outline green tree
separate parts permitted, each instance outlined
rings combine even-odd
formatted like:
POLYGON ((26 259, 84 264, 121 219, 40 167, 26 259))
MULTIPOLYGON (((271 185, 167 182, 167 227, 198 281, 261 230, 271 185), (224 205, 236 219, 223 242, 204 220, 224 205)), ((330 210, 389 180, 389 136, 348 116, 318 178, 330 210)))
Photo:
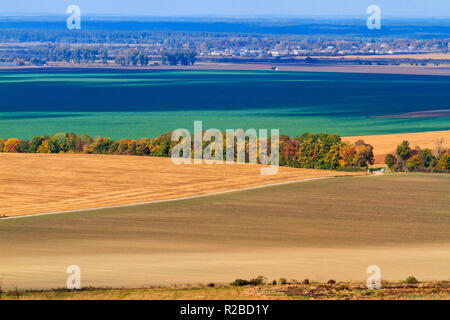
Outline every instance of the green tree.
POLYGON ((442 155, 438 161, 436 167, 438 169, 442 171, 450 172, 450 154, 446 152, 447 153, 442 154, 442 155))
POLYGON ((21 140, 17 146, 16 152, 23 153, 29 153, 31 152, 30 143, 29 141, 25 140, 21 140))
POLYGON ((189 51, 187 54, 187 58, 188 62, 190 65, 194 65, 197 60, 197 53, 194 51, 189 51))
POLYGON ((30 152, 35 153, 36 153, 39 147, 42 143, 44 141, 44 137, 38 136, 34 136, 30 143, 30 152))
POLYGON ((402 162, 402 168, 405 172, 407 168, 406 166, 406 162, 409 158, 411 154, 411 150, 410 145, 408 141, 404 141, 399 145, 398 146, 396 150, 396 153, 401 160, 402 162))
POLYGON ((129 51, 128 56, 128 60, 133 66, 137 66, 139 60, 138 59, 138 55, 139 55, 138 51, 133 49, 134 50, 129 51))
POLYGON ((65 137, 65 150, 66 152, 71 151, 81 151, 83 150, 79 150, 79 142, 81 139, 76 134, 72 133, 68 133, 65 137))
POLYGON ((138 56, 139 64, 142 66, 147 66, 149 62, 149 60, 148 56, 145 52, 141 51, 140 51, 138 56))
POLYGON ((325 156, 324 159, 324 163, 326 167, 326 169, 336 169, 339 167, 340 153, 340 145, 333 145, 325 156))
POLYGON ((426 168, 430 167, 435 160, 436 159, 432 153, 433 152, 429 149, 424 149, 420 151, 419 155, 420 159, 423 164, 424 167, 426 168))
POLYGON ((104 64, 108 64, 108 60, 109 56, 108 54, 108 50, 106 47, 103 51, 102 58, 102 63, 104 64))
POLYGON ((306 168, 327 169, 331 169, 336 167, 339 160, 338 155, 341 143, 341 139, 339 135, 331 134, 318 134, 306 133, 295 139, 299 142, 298 155, 298 162, 300 167, 306 168))
POLYGON ((50 142, 50 146, 52 153, 56 153, 65 152, 67 151, 66 140, 66 134, 64 133, 58 133, 52 136, 51 135, 49 142, 50 142))
POLYGON ((98 137, 93 143, 89 145, 88 152, 94 154, 107 154, 109 153, 109 149, 112 143, 111 139, 107 137, 101 138, 103 137, 98 137))
POLYGON ((136 155, 149 155, 150 153, 150 140, 146 138, 141 138, 143 139, 139 139, 136 143, 136 155))
POLYGON ((419 169, 424 168, 424 164, 422 161, 420 156, 419 155, 415 155, 408 159, 407 162, 406 166, 409 172, 410 171, 415 171, 419 169))
POLYGON ((93 138, 86 134, 83 134, 81 137, 82 144, 83 143, 87 145, 91 144, 94 140, 93 138))
POLYGON ((392 154, 387 154, 385 158, 385 164, 392 170, 397 164, 397 158, 392 154))

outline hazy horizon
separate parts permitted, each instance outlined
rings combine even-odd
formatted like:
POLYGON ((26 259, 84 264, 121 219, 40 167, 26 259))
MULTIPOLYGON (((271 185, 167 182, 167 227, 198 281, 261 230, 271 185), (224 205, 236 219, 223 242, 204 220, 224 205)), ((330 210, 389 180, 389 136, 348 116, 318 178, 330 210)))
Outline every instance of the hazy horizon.
POLYGON ((280 0, 276 1, 258 0, 231 0, 226 2, 215 0, 173 0, 169 2, 162 0, 130 0, 126 2, 112 2, 104 0, 42 0, 38 2, 30 0, 17 0, 13 2, 0 2, 0 16, 11 15, 27 16, 34 15, 65 15, 66 8, 71 4, 79 5, 83 14, 88 15, 154 17, 219 17, 223 18, 244 17, 273 17, 300 18, 304 17, 315 18, 348 18, 366 16, 366 7, 374 4, 380 6, 383 17, 396 18, 450 18, 450 1, 444 0, 430 0, 426 2, 419 0, 398 0, 394 3, 390 0, 342 0, 338 2, 334 0, 318 0, 313 3, 299 0, 280 0))
MULTIPOLYGON (((166 18, 170 19, 181 18, 193 19, 197 18, 202 19, 209 19, 207 18, 216 19, 283 19, 290 20, 299 19, 297 20, 306 19, 327 19, 344 20, 361 19, 361 15, 288 15, 276 14, 272 15, 268 14, 254 15, 225 15, 215 14, 169 15, 156 15, 134 14, 128 14, 112 13, 108 14, 104 13, 91 13, 87 12, 82 14, 86 17, 125 18, 146 18, 150 19, 155 18, 162 19, 166 18)), ((0 12, 0 17, 58 17, 62 16, 66 17, 67 13, 52 13, 46 12, 32 13, 10 12, 0 12)), ((383 19, 395 20, 393 19, 405 20, 428 19, 426 20, 440 19, 445 20, 450 19, 450 16, 411 16, 407 17, 399 16, 390 16, 386 15, 383 19)))

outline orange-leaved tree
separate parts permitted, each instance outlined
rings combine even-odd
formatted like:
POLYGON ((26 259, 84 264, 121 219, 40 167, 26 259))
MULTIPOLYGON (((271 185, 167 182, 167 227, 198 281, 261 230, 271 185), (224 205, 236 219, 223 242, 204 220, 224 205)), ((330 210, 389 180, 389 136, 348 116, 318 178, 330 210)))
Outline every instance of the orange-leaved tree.
POLYGON ((12 153, 17 152, 17 149, 20 143, 20 140, 15 138, 11 138, 6 141, 5 140, 3 151, 6 152, 12 153))

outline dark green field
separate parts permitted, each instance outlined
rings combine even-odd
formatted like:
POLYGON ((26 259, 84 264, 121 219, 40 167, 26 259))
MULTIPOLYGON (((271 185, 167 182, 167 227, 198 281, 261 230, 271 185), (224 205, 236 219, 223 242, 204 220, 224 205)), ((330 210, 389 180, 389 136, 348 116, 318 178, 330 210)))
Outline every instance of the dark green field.
POLYGON ((448 130, 450 122, 450 117, 432 118, 373 118, 377 116, 394 115, 418 111, 450 109, 450 77, 445 76, 287 72, 249 71, 167 71, 163 70, 143 71, 102 70, 57 71, 53 70, 43 71, 0 71, 0 137, 29 139, 36 135, 48 135, 67 131, 94 136, 108 136, 114 139, 152 137, 180 128, 184 128, 193 131, 193 120, 202 120, 205 128, 270 128, 279 128, 282 134, 295 136, 307 131, 336 133, 345 136, 448 130))

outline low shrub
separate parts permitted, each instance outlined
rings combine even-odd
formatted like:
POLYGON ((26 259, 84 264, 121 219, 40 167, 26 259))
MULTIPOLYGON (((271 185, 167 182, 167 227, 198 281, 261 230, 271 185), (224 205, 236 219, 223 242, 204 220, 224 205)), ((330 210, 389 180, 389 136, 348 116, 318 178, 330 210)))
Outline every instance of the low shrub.
POLYGON ((367 170, 363 167, 364 168, 356 167, 339 167, 335 169, 337 170, 335 171, 349 172, 363 172, 367 170))
POLYGON ((251 286, 264 285, 265 283, 265 277, 261 276, 256 277, 258 278, 254 278, 250 280, 241 279, 237 279, 232 282, 231 285, 234 286, 238 286, 253 285, 251 286))
POLYGON ((251 285, 258 286, 256 285, 261 285, 265 284, 265 277, 263 276, 257 276, 259 277, 250 280, 249 283, 251 285))
POLYGON ((407 277, 405 281, 404 282, 404 283, 409 284, 416 284, 420 282, 413 276, 408 276, 410 277, 407 277))
POLYGON ((244 286, 249 284, 249 281, 248 281, 244 279, 238 279, 234 280, 231 284, 233 286, 244 286))

